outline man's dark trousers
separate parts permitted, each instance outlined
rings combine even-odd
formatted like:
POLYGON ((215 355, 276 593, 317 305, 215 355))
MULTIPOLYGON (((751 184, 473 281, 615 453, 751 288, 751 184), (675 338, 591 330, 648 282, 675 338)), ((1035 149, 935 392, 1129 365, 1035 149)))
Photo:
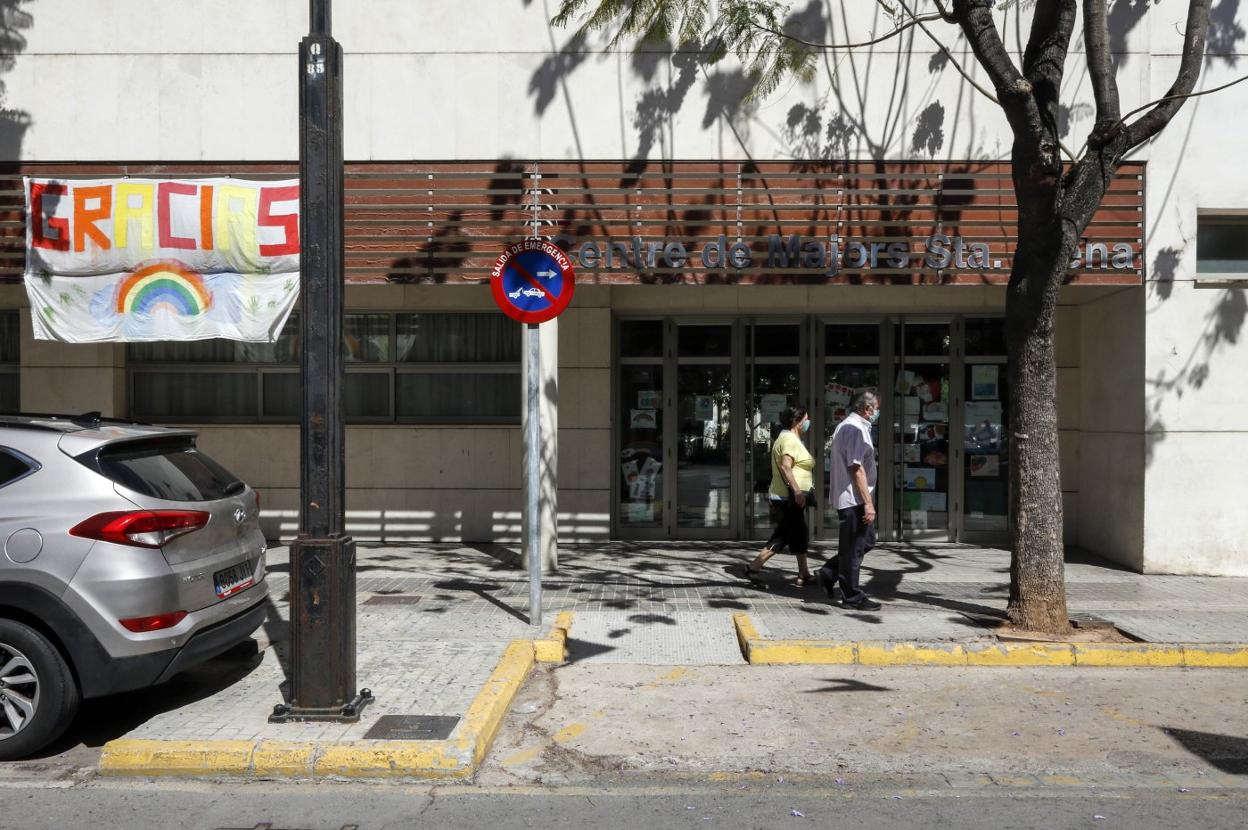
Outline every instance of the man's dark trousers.
POLYGON ((822 565, 821 574, 826 584, 839 583, 842 594, 842 601, 846 604, 858 603, 868 597, 859 587, 861 563, 866 553, 874 547, 877 541, 876 524, 865 522, 865 506, 860 504, 853 507, 838 510, 839 522, 838 552, 836 557, 822 565))

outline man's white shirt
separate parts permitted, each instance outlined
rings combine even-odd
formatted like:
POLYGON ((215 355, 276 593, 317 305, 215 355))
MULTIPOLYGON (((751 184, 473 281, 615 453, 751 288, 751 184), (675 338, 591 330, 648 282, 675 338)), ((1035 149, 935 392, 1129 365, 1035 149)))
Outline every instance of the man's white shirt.
POLYGON ((853 466, 861 466, 865 472, 869 490, 874 495, 877 482, 877 468, 875 451, 872 443, 870 422, 857 413, 850 413, 834 430, 831 463, 831 499, 836 509, 850 508, 863 503, 853 483, 853 466))

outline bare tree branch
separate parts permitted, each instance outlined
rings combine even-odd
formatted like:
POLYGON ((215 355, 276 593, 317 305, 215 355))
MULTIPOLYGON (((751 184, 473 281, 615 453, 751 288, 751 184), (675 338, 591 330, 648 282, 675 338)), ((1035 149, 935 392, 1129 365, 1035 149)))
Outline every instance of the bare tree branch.
POLYGON ((956 19, 951 11, 945 7, 943 0, 932 0, 942 18, 947 22, 956 23, 956 19))
POLYGON ((1017 138, 1027 138, 1038 143, 1044 138, 1044 126, 1031 85, 1015 65, 1004 45, 992 16, 992 3, 988 0, 953 0, 953 12, 980 64, 989 75, 997 92, 998 99, 1017 138))
POLYGON ((1027 45, 1024 51, 1022 73, 1032 86, 1042 108, 1047 110, 1051 105, 1055 114, 1062 76, 1077 15, 1077 5, 1075 0, 1052 0, 1037 5, 1033 17, 1027 45))
MULTIPOLYGON (((952 53, 950 49, 927 27, 924 22, 919 22, 919 27, 924 33, 943 54, 970 86, 995 104, 1001 105, 999 99, 983 86, 975 80, 952 53)), ((1073 161, 1076 156, 1058 139, 1058 147, 1073 161)), ((907 5, 905 0, 898 0, 901 6, 913 19, 918 19, 907 5)), ((941 17, 956 23, 952 18, 947 18, 941 17)), ((936 5, 943 10, 938 0, 936 5)))
POLYGON ((1182 55, 1176 79, 1165 97, 1151 110, 1127 128, 1126 150, 1130 149, 1152 138, 1167 125, 1193 91, 1204 59, 1210 0, 1190 0, 1182 55))
POLYGON ((979 61, 988 74, 999 94, 1007 95, 1030 94, 1030 88, 1020 89, 1020 82, 1025 86, 1025 81, 1004 47, 992 16, 990 0, 953 0, 953 12, 979 61))
MULTIPOLYGON (((907 5, 905 0, 899 0, 901 6, 916 22, 921 30, 943 54, 950 63, 967 82, 973 88, 995 104, 1000 104, 998 98, 974 79, 941 40, 926 26, 924 21, 919 19, 907 5)), ((942 15, 940 19, 946 19, 942 15)))
POLYGON ((914 17, 909 21, 899 26, 882 36, 866 41, 847 44, 838 44, 822 43, 809 41, 787 32, 770 27, 755 21, 750 24, 756 29, 776 36, 782 37, 807 47, 814 49, 834 51, 835 50, 850 50, 875 45, 895 37, 909 29, 926 21, 943 20, 942 16, 938 12, 920 17, 914 17))
MULTIPOLYGON (((1187 99, 1200 97, 1216 93, 1248 81, 1248 75, 1244 75, 1221 85, 1208 89, 1184 94, 1168 95, 1144 104, 1128 112, 1107 127, 1106 133, 1111 135, 1116 133, 1130 117, 1163 103, 1175 101, 1181 102, 1187 99)), ((1084 144, 1086 149, 1091 144, 1084 144)))
POLYGON ((1116 128, 1121 118, 1119 92, 1109 46, 1108 0, 1084 0, 1084 33, 1089 73, 1096 103, 1096 118, 1092 133, 1100 138, 1116 128))

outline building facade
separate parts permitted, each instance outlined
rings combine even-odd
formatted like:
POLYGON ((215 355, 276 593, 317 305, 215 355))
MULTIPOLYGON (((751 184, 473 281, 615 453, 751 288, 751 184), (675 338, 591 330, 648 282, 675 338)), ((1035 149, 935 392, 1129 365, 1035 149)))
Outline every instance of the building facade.
MULTIPOLYGON (((889 539, 1004 542, 1011 437, 1002 315, 1015 223, 1004 118, 917 29, 867 51, 831 52, 814 81, 751 100, 740 65, 653 46, 634 55, 550 26, 551 4, 494 0, 408 4, 395 0, 337 7, 333 27, 346 56, 348 531, 359 539, 513 542, 521 535, 520 331, 493 307, 487 276, 499 251, 535 228, 570 253, 579 278, 570 310, 544 329, 544 427, 555 440, 545 468, 559 541, 757 538, 766 534, 767 448, 784 405, 808 405, 816 458, 854 388, 881 389, 881 532, 889 539)), ((297 170, 297 45, 307 26, 305 2, 182 4, 71 0, 20 6, 5 19, 15 50, 4 63, 0 185, 0 397, 6 410, 103 413, 198 426, 203 447, 259 489, 269 535, 289 539, 298 524, 298 339, 293 322, 275 345, 226 342, 72 345, 34 340, 21 275, 24 253, 23 175, 287 178, 297 170)), ((1080 247, 1057 311, 1058 400, 1066 542, 1143 571, 1248 575, 1248 521, 1235 506, 1248 492, 1248 353, 1242 342, 1248 307, 1248 177, 1235 165, 1236 131, 1225 122, 1248 98, 1244 86, 1189 101, 1167 130, 1124 165, 1080 247)), ((1124 110, 1164 95, 1177 70, 1182 3, 1114 19, 1124 110)), ((791 24, 810 41, 835 41, 892 28, 868 3, 796 3, 791 24)), ((1234 79, 1246 39, 1234 4, 1218 3, 1201 89, 1234 79)), ((1091 123, 1091 90, 1076 46, 1063 90, 1065 142, 1076 153, 1091 123)), ((963 42, 950 53, 980 79, 963 42)))

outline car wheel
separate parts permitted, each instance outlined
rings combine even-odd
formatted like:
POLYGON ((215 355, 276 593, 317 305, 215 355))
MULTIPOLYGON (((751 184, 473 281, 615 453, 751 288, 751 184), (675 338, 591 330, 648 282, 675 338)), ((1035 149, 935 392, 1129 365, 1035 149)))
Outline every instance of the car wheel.
POLYGON ((60 736, 71 723, 77 710, 80 698, 77 686, 67 664, 55 646, 37 630, 16 621, 0 619, 0 761, 24 757, 42 748, 60 736))

